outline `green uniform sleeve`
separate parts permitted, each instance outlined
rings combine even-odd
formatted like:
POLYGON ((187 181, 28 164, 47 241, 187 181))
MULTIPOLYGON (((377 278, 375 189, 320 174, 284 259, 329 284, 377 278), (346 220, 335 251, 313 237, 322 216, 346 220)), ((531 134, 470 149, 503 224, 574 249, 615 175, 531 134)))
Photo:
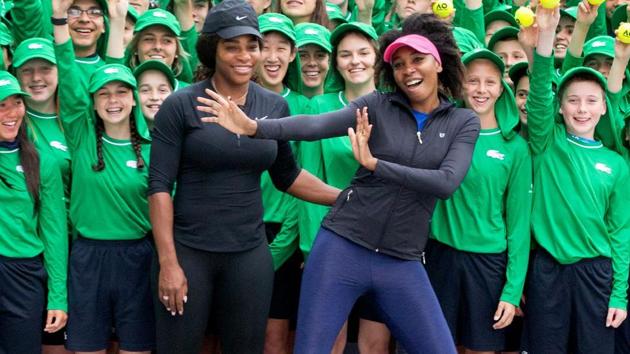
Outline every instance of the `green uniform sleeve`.
POLYGON ((587 34, 586 41, 587 41, 597 36, 602 35, 608 35, 607 29, 606 8, 605 4, 601 5, 598 10, 598 14, 595 20, 592 25, 591 25, 587 34))
POLYGON ((570 52, 567 49, 565 57, 562 64, 561 74, 565 73, 569 70, 573 68, 582 66, 584 59, 582 56, 578 57, 573 56, 570 52))
POLYGON ((38 217, 38 233, 44 245, 44 262, 48 275, 48 310, 60 310, 67 311, 67 288, 68 238, 66 218, 66 209, 62 179, 60 170, 52 163, 46 163, 46 159, 42 158, 41 171, 40 201, 41 205, 38 217))
POLYGON ((299 244, 298 233, 298 225, 297 202, 294 197, 286 200, 287 205, 285 217, 282 223, 281 229, 269 246, 274 264, 274 270, 278 270, 291 256, 297 249, 299 244))
POLYGON ((529 140, 532 153, 537 154, 542 153, 547 147, 553 139, 555 119, 554 118, 554 111, 549 107, 553 107, 554 99, 552 88, 553 62, 554 58, 552 56, 544 57, 535 52, 532 71, 530 74, 530 92, 527 99, 526 106, 528 114, 528 128, 529 140))
POLYGON ((610 237, 612 257, 613 279, 613 284, 612 291, 609 303, 610 308, 627 309, 627 297, 628 278, 630 255, 630 215, 628 212, 628 204, 630 201, 630 180, 626 164, 620 164, 622 172, 620 173, 610 198, 610 203, 606 215, 606 222, 610 237))
POLYGON ((50 23, 50 19, 44 18, 44 13, 41 1, 38 0, 23 1, 15 1, 14 6, 11 12, 15 42, 15 46, 27 39, 35 37, 43 37, 51 39, 50 32, 47 32, 48 29, 43 25, 46 23, 50 23))
POLYGON ((82 138, 86 135, 92 124, 90 119, 91 101, 86 85, 85 81, 81 80, 79 68, 75 61, 75 55, 71 39, 66 42, 61 44, 55 44, 55 52, 58 64, 58 76, 64 80, 59 80, 58 88, 59 102, 59 116, 62 121, 67 141, 71 151, 76 150, 82 138))
POLYGON ((190 67, 193 72, 197 66, 199 61, 197 56, 196 45, 198 38, 198 34, 194 25, 190 29, 186 31, 182 31, 181 35, 182 39, 181 41, 184 49, 189 55, 188 60, 190 67))
POLYGON ((485 27, 484 14, 483 7, 473 10, 468 9, 465 5, 457 11, 463 13, 463 17, 460 23, 460 27, 470 30, 481 43, 485 43, 485 27))
POLYGON ((530 246, 530 223, 532 172, 531 160, 526 143, 519 144, 514 156, 518 156, 510 172, 505 203, 505 210, 507 241, 507 254, 506 283, 502 291, 501 300, 508 302, 518 307, 519 305, 524 286, 528 263, 530 246))

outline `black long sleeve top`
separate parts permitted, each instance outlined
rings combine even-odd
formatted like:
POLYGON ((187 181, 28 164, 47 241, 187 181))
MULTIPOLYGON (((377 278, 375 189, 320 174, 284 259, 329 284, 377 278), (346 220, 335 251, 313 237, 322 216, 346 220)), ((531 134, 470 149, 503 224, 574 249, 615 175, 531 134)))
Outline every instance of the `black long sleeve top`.
MULTIPOLYGON (((198 96, 207 97, 204 90, 212 87, 208 79, 171 94, 165 101, 156 116, 153 137, 149 178, 149 195, 161 192, 172 193, 176 181, 176 192, 174 196, 174 237, 176 241, 193 248, 213 252, 238 252, 254 248, 266 240, 262 218, 263 212, 260 185, 260 176, 263 171, 269 170, 273 182, 277 188, 284 191, 293 183, 300 171, 288 143, 284 141, 253 139, 249 137, 235 135, 218 125, 202 123, 200 118, 206 115, 196 109, 198 96)), ((243 110, 251 119, 262 118, 272 119, 289 115, 288 105, 282 97, 251 82, 243 110)))
POLYGON ((385 93, 375 92, 355 100, 345 108, 335 112, 314 116, 299 116, 286 119, 259 121, 256 137, 289 140, 314 140, 345 135, 348 128, 356 125, 356 109, 368 106, 369 121, 373 126, 369 144, 372 155, 379 159, 376 169, 372 172, 362 167, 358 170, 349 187, 342 192, 323 222, 323 226, 358 244, 376 251, 403 259, 416 260, 420 259, 428 237, 430 221, 437 198, 447 199, 460 184, 468 170, 480 128, 479 118, 471 110, 457 108, 444 97, 440 97, 440 105, 429 116, 419 139, 416 122, 407 98, 399 93, 385 93))

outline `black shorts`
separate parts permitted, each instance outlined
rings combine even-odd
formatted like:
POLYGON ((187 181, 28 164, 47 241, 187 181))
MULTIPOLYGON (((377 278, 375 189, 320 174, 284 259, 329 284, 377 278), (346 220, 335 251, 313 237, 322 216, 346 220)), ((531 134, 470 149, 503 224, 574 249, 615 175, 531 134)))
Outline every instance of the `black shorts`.
MULTIPOLYGON (((298 248, 284 264, 274 272, 274 278, 273 291, 269 314, 269 318, 273 319, 290 320, 290 329, 296 329, 297 315, 302 274, 302 267, 304 261, 302 251, 298 248)), ((279 223, 265 223, 266 236, 269 243, 271 243, 283 225, 279 223)))
POLYGON ((426 249, 426 269, 456 344, 461 345, 468 349, 478 351, 503 351, 506 347, 506 329, 496 330, 492 328, 495 322, 493 318, 500 300, 501 293, 506 281, 506 272, 507 256, 505 252, 496 254, 485 254, 460 251, 434 240, 429 240, 426 249))
POLYGON ((153 252, 151 242, 146 238, 138 240, 120 241, 104 241, 79 238, 74 242, 70 256, 68 287, 69 317, 67 327, 67 349, 74 351, 96 351, 106 349, 114 326, 120 343, 120 349, 130 351, 147 351, 155 348, 155 323, 150 284, 150 270, 153 252))
POLYGON ((41 257, 25 258, 9 258, 0 256, 0 353, 41 354, 41 335, 43 331, 42 312, 45 307, 46 299, 46 281, 47 275, 41 257))
POLYGON ((614 330, 605 326, 608 309, 608 304, 612 288, 612 268, 610 259, 602 257, 582 260, 576 263, 565 265, 559 263, 544 249, 540 248, 535 251, 527 283, 525 315, 525 348, 530 354, 545 353, 587 353, 610 354, 614 353, 614 330))

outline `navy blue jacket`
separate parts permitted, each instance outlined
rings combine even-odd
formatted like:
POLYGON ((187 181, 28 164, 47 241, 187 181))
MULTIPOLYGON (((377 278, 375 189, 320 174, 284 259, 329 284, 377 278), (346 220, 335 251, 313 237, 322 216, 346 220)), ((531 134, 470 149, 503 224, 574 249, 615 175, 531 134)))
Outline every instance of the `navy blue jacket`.
POLYGON ((256 137, 283 140, 313 140, 346 135, 348 128, 356 126, 356 110, 367 105, 370 124, 374 125, 369 142, 370 151, 378 160, 375 172, 360 167, 349 186, 342 192, 323 222, 322 226, 364 247, 396 257, 411 260, 420 260, 429 234, 431 217, 438 198, 446 199, 456 190, 467 173, 480 128, 480 122, 475 113, 468 109, 457 108, 444 97, 440 95, 440 106, 430 113, 419 139, 417 125, 407 98, 399 92, 389 93, 373 92, 354 101, 345 108, 335 112, 313 116, 304 115, 290 118, 259 121, 256 137))

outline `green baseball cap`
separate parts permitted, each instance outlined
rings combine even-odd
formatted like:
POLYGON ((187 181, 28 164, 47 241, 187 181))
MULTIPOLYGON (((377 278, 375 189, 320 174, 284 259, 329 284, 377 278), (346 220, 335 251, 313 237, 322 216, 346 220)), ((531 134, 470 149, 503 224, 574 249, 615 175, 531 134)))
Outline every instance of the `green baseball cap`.
POLYGON ((296 44, 298 48, 306 45, 311 44, 317 45, 325 49, 328 53, 332 53, 332 47, 330 41, 330 31, 323 26, 313 23, 302 23, 295 26, 296 34, 296 44))
POLYGON ((334 4, 327 2, 326 3, 326 10, 328 17, 330 21, 338 21, 342 23, 346 23, 347 21, 346 17, 343 14, 340 7, 334 4))
POLYGON ((136 80, 129 68, 120 64, 108 64, 99 68, 91 75, 89 83, 89 93, 93 94, 105 85, 114 81, 119 81, 127 84, 136 90, 137 85, 136 80))
POLYGON ((134 29, 134 33, 137 33, 151 26, 158 25, 163 26, 167 28, 173 32, 176 36, 180 36, 181 32, 181 28, 179 23, 175 16, 171 13, 167 11, 158 8, 146 11, 139 17, 137 21, 134 29))
POLYGON ((493 50, 497 42, 508 39, 518 39, 519 28, 516 27, 509 26, 502 28, 493 34, 488 43, 487 48, 493 50))
POLYGON ((557 92, 560 94, 569 80, 578 75, 582 75, 586 74, 591 76, 595 78, 597 82, 606 93, 607 91, 607 81, 605 77, 600 73, 592 68, 580 66, 581 67, 576 67, 569 70, 559 79, 557 92))
POLYGON ((497 55, 493 52, 487 49, 483 48, 477 48, 463 55, 461 59, 463 64, 467 65, 473 61, 479 59, 486 59, 492 62, 499 70, 502 76, 505 69, 505 65, 502 59, 497 55))
POLYGON ((484 17, 485 27, 486 27, 492 22, 501 20, 507 22, 514 27, 518 27, 518 25, 513 14, 503 9, 496 9, 487 13, 484 17))
POLYGON ((483 44, 479 41, 473 32, 467 29, 460 27, 453 27, 453 35, 457 45, 461 53, 464 54, 473 50, 477 48, 484 48, 483 44))
POLYGON ((519 62, 517 63, 512 65, 508 72, 508 74, 511 80, 514 84, 514 86, 516 86, 518 82, 522 77, 527 76, 528 76, 528 66, 529 66, 528 62, 519 62))
POLYGON ((296 36, 295 29, 293 23, 290 18, 282 14, 276 13, 266 13, 258 16, 259 27, 260 33, 264 34, 271 31, 276 31, 281 33, 287 37, 295 43, 296 41, 296 36))
POLYGON ((573 21, 577 21, 578 6, 573 6, 565 9, 560 8, 560 15, 566 17, 570 17, 573 21))
POLYGON ((627 4, 623 4, 623 5, 616 7, 611 17, 610 24, 611 22, 611 27, 613 31, 617 29, 622 22, 627 22, 627 4))
POLYGON ((356 31, 361 33, 374 40, 378 40, 378 36, 374 28, 370 25, 364 23, 358 22, 348 22, 350 23, 345 23, 335 28, 330 37, 330 42, 334 48, 342 38, 344 34, 350 31, 356 31))
POLYGON ((128 5, 128 9, 127 16, 129 18, 135 23, 136 23, 139 17, 139 15, 137 11, 132 5, 128 5))
POLYGON ((142 73, 149 70, 156 70, 162 72, 167 78, 173 90, 177 87, 177 82, 173 72, 171 68, 161 61, 155 60, 149 60, 145 61, 134 69, 133 74, 138 81, 142 73))
POLYGON ((43 59, 55 65, 57 64, 52 41, 44 38, 37 37, 28 39, 19 44, 17 48, 15 49, 13 59, 13 67, 18 68, 30 60, 35 59, 43 59))
POLYGON ((9 46, 13 45, 14 41, 14 39, 12 33, 6 25, 2 22, 0 22, 0 46, 9 46))
POLYGON ((22 90, 16 78, 7 71, 1 70, 0 73, 0 101, 4 100, 10 96, 14 95, 18 95, 30 97, 30 95, 22 90))
POLYGON ((614 48, 615 44, 615 40, 613 37, 605 35, 601 35, 593 38, 585 43, 583 49, 585 59, 592 55, 598 54, 603 55, 607 57, 614 58, 615 56, 615 52, 614 48))

